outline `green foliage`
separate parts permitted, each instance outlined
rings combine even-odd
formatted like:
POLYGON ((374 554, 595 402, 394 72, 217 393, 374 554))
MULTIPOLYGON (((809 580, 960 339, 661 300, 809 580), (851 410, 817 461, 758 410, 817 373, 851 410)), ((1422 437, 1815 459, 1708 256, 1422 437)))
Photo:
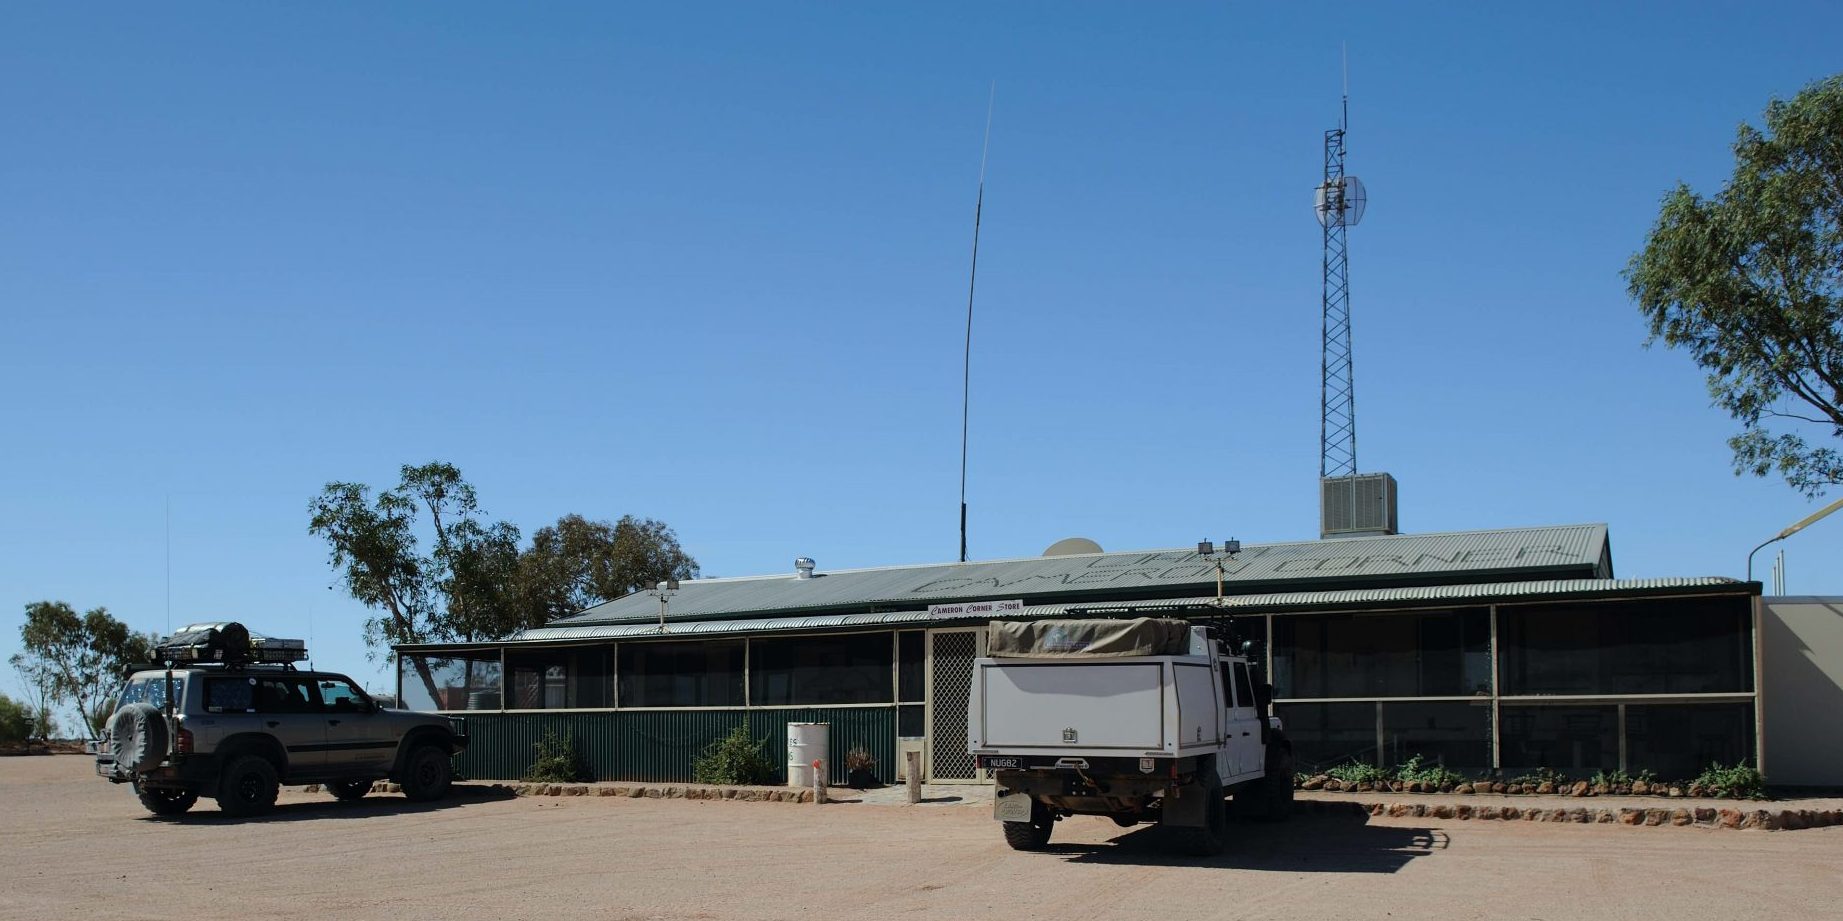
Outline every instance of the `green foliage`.
POLYGON ((1739 799, 1766 799, 1764 776, 1753 767, 1742 764, 1724 766, 1718 762, 1707 766, 1693 782, 1710 790, 1715 796, 1739 799))
POLYGON ((110 702, 128 665, 152 660, 152 638, 135 633, 100 606, 81 615, 67 602, 40 601, 25 605, 26 617, 20 629, 22 651, 9 659, 29 689, 40 695, 37 718, 47 735, 50 730, 49 710, 53 704, 67 704, 77 711, 93 738, 112 709, 110 702))
POLYGON ((28 705, 15 701, 0 693, 0 744, 15 744, 24 742, 34 737, 35 720, 33 711, 28 705))
POLYGON ((586 760, 576 748, 573 736, 561 736, 548 730, 535 746, 536 756, 523 779, 532 782, 569 783, 588 782, 594 778, 586 760))
POLYGON ((1542 767, 1530 772, 1518 775, 1507 780, 1506 784, 1517 784, 1526 787, 1534 787, 1544 783, 1561 784, 1571 782, 1569 777, 1563 773, 1554 769, 1546 767, 1542 767))
POLYGON ((521 531, 511 523, 486 521, 474 489, 451 463, 402 466, 397 487, 375 494, 364 483, 330 482, 310 504, 309 531, 329 544, 331 565, 340 572, 351 596, 378 613, 365 624, 365 639, 375 650, 399 643, 492 639, 547 622, 669 578, 688 579, 699 574, 697 563, 682 550, 673 531, 662 522, 628 516, 613 524, 570 515, 534 533, 531 547, 521 550, 521 531))
POLYGON ((1589 782, 1594 785, 1604 785, 1609 787, 1628 786, 1641 782, 1654 785, 1657 781, 1657 775, 1649 769, 1642 769, 1635 774, 1629 773, 1621 769, 1609 770, 1601 769, 1589 778, 1589 782))
POLYGON ((1394 768, 1393 779, 1403 782, 1429 784, 1439 787, 1444 786, 1456 786, 1468 780, 1464 775, 1438 764, 1423 764, 1423 756, 1417 754, 1394 768))
POLYGON ((1795 488, 1813 497, 1843 482, 1843 458, 1834 441, 1843 434, 1843 143, 1843 74, 1810 84, 1790 100, 1773 100, 1766 109, 1764 130, 1742 124, 1734 145, 1736 164, 1731 180, 1712 198, 1701 197, 1681 183, 1664 198, 1656 224, 1624 272, 1632 296, 1649 322, 1651 341, 1686 350, 1705 373, 1713 401, 1741 424, 1741 432, 1730 440, 1736 471, 1762 476, 1777 472, 1795 488))
POLYGON ((757 785, 772 782, 776 767, 764 752, 765 740, 758 741, 751 738, 746 726, 738 726, 727 735, 711 744, 694 762, 694 780, 699 783, 727 785, 757 785))
POLYGON ((1373 764, 1356 762, 1348 762, 1326 770, 1324 774, 1346 784, 1369 783, 1379 783, 1390 779, 1389 772, 1373 764))

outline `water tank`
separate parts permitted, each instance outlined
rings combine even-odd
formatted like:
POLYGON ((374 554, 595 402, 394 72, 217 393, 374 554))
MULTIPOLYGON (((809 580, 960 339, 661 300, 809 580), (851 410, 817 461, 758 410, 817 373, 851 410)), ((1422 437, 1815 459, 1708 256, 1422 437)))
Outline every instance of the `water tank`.
POLYGON ((787 726, 788 757, 787 768, 788 787, 812 788, 814 771, 812 764, 815 760, 825 761, 829 772, 830 761, 828 752, 829 736, 829 723, 789 722, 787 726))

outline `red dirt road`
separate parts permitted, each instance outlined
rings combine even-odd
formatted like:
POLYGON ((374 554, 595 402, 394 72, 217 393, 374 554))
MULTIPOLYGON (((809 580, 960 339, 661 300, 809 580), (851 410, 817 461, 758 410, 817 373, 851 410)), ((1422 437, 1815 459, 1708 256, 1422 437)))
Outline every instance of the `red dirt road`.
POLYGON ((181 821, 144 814, 128 789, 94 778, 86 757, 0 757, 0 919, 95 918, 615 919, 952 918, 956 921, 1233 918, 1650 919, 1843 917, 1843 827, 1790 832, 1324 818, 1250 827, 1225 856, 1205 861, 1167 856, 1151 830, 1123 830, 1102 819, 1078 818, 1059 824, 1050 853, 1012 853, 983 808, 946 806, 803 805, 608 798, 458 799, 416 807, 393 795, 343 805, 322 794, 285 793, 277 814, 254 822, 222 819, 207 800, 181 821))

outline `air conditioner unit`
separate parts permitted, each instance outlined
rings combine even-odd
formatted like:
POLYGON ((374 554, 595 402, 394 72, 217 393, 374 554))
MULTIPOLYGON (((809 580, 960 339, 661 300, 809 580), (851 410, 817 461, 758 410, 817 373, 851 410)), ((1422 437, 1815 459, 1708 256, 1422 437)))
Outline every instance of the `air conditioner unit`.
POLYGON ((1321 538, 1392 535, 1399 533, 1397 510, 1397 482, 1387 472, 1321 479, 1321 538))

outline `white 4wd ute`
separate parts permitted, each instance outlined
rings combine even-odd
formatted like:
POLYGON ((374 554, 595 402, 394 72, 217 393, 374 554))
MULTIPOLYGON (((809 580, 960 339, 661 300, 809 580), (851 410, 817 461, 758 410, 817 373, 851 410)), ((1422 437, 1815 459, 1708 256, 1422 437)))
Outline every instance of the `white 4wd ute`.
POLYGON ((447 795, 452 779, 452 756, 466 746, 465 724, 439 715, 382 709, 352 679, 333 673, 296 670, 292 663, 306 656, 299 641, 253 637, 239 624, 225 623, 189 626, 157 647, 165 666, 140 668, 130 675, 97 748, 96 772, 113 783, 131 783, 144 806, 157 815, 177 815, 190 809, 201 796, 214 798, 225 815, 258 815, 273 808, 280 784, 322 784, 340 800, 363 797, 377 780, 391 778, 411 800, 431 800, 447 795))
POLYGON ((1267 713, 1271 693, 1250 662, 1207 628, 1176 619, 1060 620, 989 624, 987 657, 976 659, 969 710, 969 750, 995 780, 995 817, 1003 822, 1006 842, 1023 851, 1046 846, 1056 820, 1071 814, 1103 815, 1124 826, 1153 821, 1165 827, 1182 850, 1196 854, 1218 854, 1227 843, 1231 797, 1235 815, 1276 820, 1290 812, 1293 795, 1293 753, 1278 721, 1267 713))

